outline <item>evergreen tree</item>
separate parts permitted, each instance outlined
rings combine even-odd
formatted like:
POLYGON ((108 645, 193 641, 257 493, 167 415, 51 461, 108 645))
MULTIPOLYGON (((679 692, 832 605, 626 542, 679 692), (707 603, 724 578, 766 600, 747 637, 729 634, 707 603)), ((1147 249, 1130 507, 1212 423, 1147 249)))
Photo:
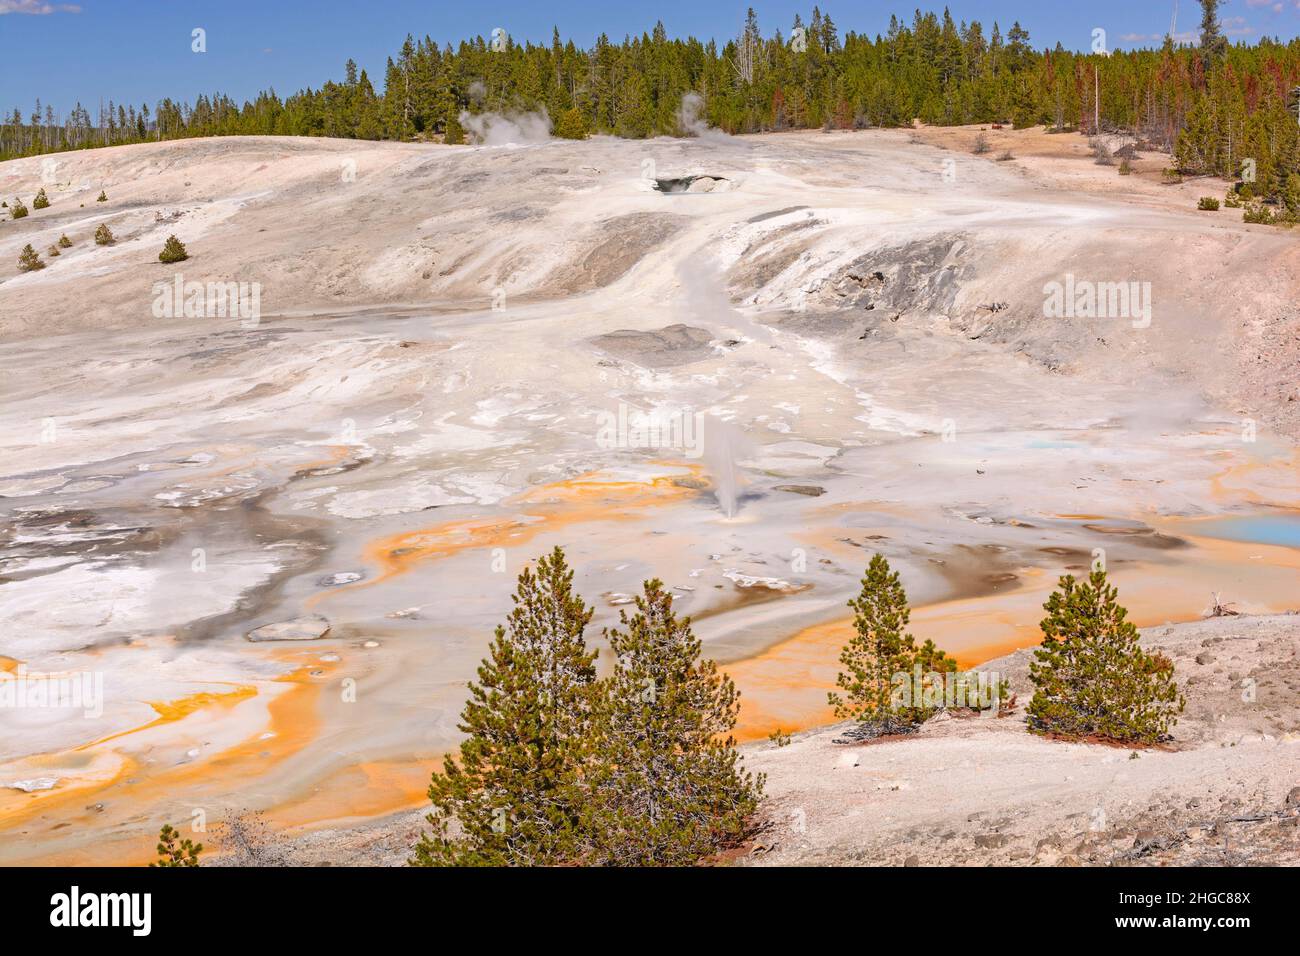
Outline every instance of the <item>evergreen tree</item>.
POLYGON ((465 143, 465 132, 463 127, 458 118, 458 115, 453 112, 448 115, 445 122, 444 133, 444 143, 451 145, 460 145, 465 143))
POLYGON ((184 245, 175 235, 171 235, 166 241, 162 250, 159 254, 159 261, 166 264, 176 263, 188 259, 188 254, 184 245))
POLYGON ((588 132, 585 119, 580 110, 575 107, 571 107, 560 114, 555 130, 555 136, 564 139, 579 140, 587 138, 588 132))
POLYGON ((580 765, 585 761, 596 652, 586 650, 584 632, 593 612, 572 589, 572 574, 559 547, 538 561, 536 571, 525 568, 518 579, 513 608, 504 627, 498 627, 462 715, 461 731, 468 735, 459 748, 459 761, 448 756, 442 771, 433 773, 428 795, 434 807, 427 818, 433 829, 415 848, 412 865, 553 865, 574 861, 579 854, 580 765))
MULTIPOLYGON (((0 114, 0 158, 153 139, 223 135, 304 135, 427 140, 440 131, 448 144, 462 141, 456 116, 463 110, 545 109, 571 132, 567 111, 578 110, 588 132, 638 137, 683 134, 675 119, 685 93, 695 91, 707 100, 707 124, 733 133, 785 128, 907 126, 915 117, 931 124, 1011 122, 1018 127, 1046 121, 1060 130, 1078 126, 1124 129, 1166 151, 1179 146, 1181 168, 1219 175, 1235 175, 1245 157, 1257 160, 1259 176, 1240 191, 1275 208, 1286 199, 1288 176, 1300 172, 1296 117, 1287 98, 1300 77, 1300 41, 1263 38, 1253 46, 1228 44, 1217 16, 1222 5, 1206 0, 1200 45, 1176 45, 1171 37, 1159 48, 1089 53, 1056 48, 1036 52, 1024 27, 1014 22, 1004 36, 998 25, 955 24, 950 14, 915 13, 909 24, 893 16, 884 37, 840 31, 830 17, 816 9, 794 48, 778 31, 764 37, 752 12, 738 37, 724 42, 672 38, 662 25, 614 44, 604 33, 586 50, 554 33, 549 44, 507 42, 495 50, 481 36, 441 48, 431 39, 408 36, 389 61, 381 92, 351 60, 340 77, 282 99, 271 89, 242 104, 223 94, 200 95, 193 105, 164 97, 151 109, 110 103, 96 122, 78 103, 62 128, 55 127, 47 103, 39 112, 0 114)), ((1286 222, 1300 217, 1289 210, 1278 217, 1286 222)))
POLYGON ((1044 637, 1029 671, 1036 690, 1028 708, 1029 726, 1032 732, 1075 738, 1094 736, 1123 742, 1151 744, 1166 736, 1186 704, 1175 683, 1173 663, 1161 653, 1147 654, 1140 648, 1138 632, 1117 600, 1117 589, 1107 583, 1106 571, 1094 570, 1086 582, 1077 582, 1072 575, 1064 576, 1044 607, 1049 615, 1040 623, 1044 637))
POLYGON ((743 771, 732 735, 739 708, 739 694, 730 678, 721 673, 713 660, 700 660, 701 644, 691 630, 689 618, 677 619, 661 582, 652 579, 636 599, 636 614, 620 613, 621 627, 606 632, 617 663, 612 675, 600 683, 583 819, 588 862, 599 865, 686 865, 696 863, 743 840, 762 794, 763 780, 743 771))
POLYGON ((40 209, 49 208, 50 202, 43 187, 38 190, 32 205, 34 209, 40 209))
POLYGON ((39 255, 30 243, 23 247, 18 258, 18 267, 21 272, 30 272, 39 270, 45 268, 45 263, 40 259, 39 255))
POLYGON ((108 198, 105 191, 101 190, 101 192, 97 198, 96 202, 107 202, 108 198))
POLYGON ((63 233, 58 240, 57 245, 62 248, 68 248, 72 246, 72 241, 63 233))
POLYGON ((57 257, 61 255, 61 253, 57 244, 51 244, 47 250, 47 256, 52 257, 57 257))
POLYGON ((882 555, 877 554, 871 559, 858 596, 848 603, 854 611, 855 635, 841 651, 840 662, 844 669, 837 676, 837 685, 845 694, 830 692, 827 698, 837 718, 863 721, 885 719, 889 712, 892 674, 908 671, 906 647, 912 638, 903 632, 911 615, 897 571, 891 572, 888 562, 882 555))
POLYGON ((25 205, 21 200, 16 198, 14 204, 10 209, 11 218, 15 220, 29 216, 29 211, 25 205))
POLYGON ((156 849, 158 860, 149 864, 150 867, 198 867, 200 863, 199 858, 203 848, 202 844, 195 844, 189 839, 179 839, 180 833, 169 824, 163 824, 156 849))
POLYGON ((97 229, 94 235, 94 240, 97 245, 105 246, 114 244, 116 240, 113 234, 107 224, 101 224, 97 229))
POLYGON ((1283 205, 1290 217, 1294 220, 1300 215, 1300 174, 1295 171, 1291 171, 1286 174, 1280 196, 1283 205))
POLYGON ((955 672, 957 663, 929 640, 918 648, 912 635, 906 629, 911 613, 898 572, 893 572, 883 555, 875 554, 869 564, 858 596, 848 603, 854 611, 855 634, 841 652, 840 662, 844 669, 837 676, 837 685, 844 694, 830 692, 827 699, 837 717, 872 724, 882 732, 901 731, 930 718, 937 708, 923 704, 931 675, 955 672), (907 700, 895 700, 895 682, 900 676, 908 681, 907 700), (922 686, 910 686, 919 666, 922 686))
POLYGON ((1223 56, 1228 46, 1226 38, 1222 35, 1221 26, 1218 14, 1219 0, 1200 0, 1202 8, 1202 17, 1200 37, 1200 48, 1207 67, 1223 56))

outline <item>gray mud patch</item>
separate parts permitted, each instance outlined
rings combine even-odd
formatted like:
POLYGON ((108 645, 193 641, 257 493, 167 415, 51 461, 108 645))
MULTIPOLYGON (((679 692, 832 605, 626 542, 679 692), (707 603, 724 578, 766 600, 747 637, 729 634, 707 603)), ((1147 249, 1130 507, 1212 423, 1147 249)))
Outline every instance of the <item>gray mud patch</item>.
POLYGON ((662 368, 683 365, 704 359, 712 354, 710 344, 715 336, 706 329, 678 323, 655 330, 618 330, 590 339, 591 344, 612 357, 648 368, 662 368))
POLYGON ((747 223, 752 224, 779 217, 791 213, 807 209, 811 207, 800 205, 796 205, 756 215, 746 220, 747 223))
POLYGON ((962 280, 970 277, 970 270, 966 262, 967 242, 961 236, 939 236, 860 256, 847 267, 838 279, 822 290, 824 300, 868 311, 882 309, 888 312, 931 314, 942 314, 951 310, 962 280))
POLYGON ((891 325, 912 316, 926 317, 951 314, 963 282, 973 277, 967 240, 964 236, 950 234, 879 249, 859 256, 808 295, 807 311, 780 318, 780 326, 798 333, 829 337, 852 337, 864 339, 888 330, 891 325), (847 311, 859 313, 851 318, 843 314, 847 311))
POLYGON ((684 228, 687 220, 682 216, 648 213, 632 213, 604 220, 588 239, 590 249, 574 261, 551 274, 546 285, 557 294, 584 292, 604 287, 622 276, 643 259, 649 251, 661 245, 684 228))

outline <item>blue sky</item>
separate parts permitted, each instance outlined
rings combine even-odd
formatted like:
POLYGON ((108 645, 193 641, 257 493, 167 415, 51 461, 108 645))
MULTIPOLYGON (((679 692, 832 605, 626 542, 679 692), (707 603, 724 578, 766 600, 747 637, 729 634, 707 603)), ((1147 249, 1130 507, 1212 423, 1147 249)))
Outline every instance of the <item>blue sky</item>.
MULTIPOLYGON (((670 34, 722 38, 734 36, 751 4, 766 35, 778 27, 786 34, 796 10, 806 18, 813 4, 783 0, 624 0, 482 0, 472 3, 431 0, 75 0, 0 0, 0 109, 29 112, 37 95, 63 113, 78 99, 93 112, 100 96, 138 105, 167 95, 192 100, 197 93, 221 90, 241 100, 272 86, 282 95, 340 76, 350 56, 381 86, 385 61, 409 32, 447 42, 489 33, 499 25, 518 40, 550 41, 552 25, 585 46, 603 31, 617 42, 627 33, 647 32, 662 18, 670 34), (191 31, 198 26, 206 31, 207 53, 191 52, 191 31)), ((953 0, 948 5, 955 20, 998 21, 1004 30, 1017 18, 1029 30, 1034 46, 1089 47, 1093 28, 1104 27, 1111 48, 1158 44, 1169 26, 1175 0, 953 0)), ((1235 40, 1274 36, 1290 39, 1300 33, 1300 0, 1227 0, 1221 14, 1227 33, 1235 40)), ((874 35, 885 30, 891 11, 908 20, 915 6, 941 11, 944 5, 907 0, 827 0, 820 4, 841 29, 874 35)), ((1178 33, 1192 39, 1201 16, 1197 0, 1178 0, 1178 33)))

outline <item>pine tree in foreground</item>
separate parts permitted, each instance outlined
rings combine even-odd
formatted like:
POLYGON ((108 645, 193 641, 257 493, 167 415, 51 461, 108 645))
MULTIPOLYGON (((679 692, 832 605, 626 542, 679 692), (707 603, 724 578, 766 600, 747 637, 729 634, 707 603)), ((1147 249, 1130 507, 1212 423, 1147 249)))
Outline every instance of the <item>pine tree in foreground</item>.
POLYGON ((180 242, 175 235, 171 235, 166 241, 163 248, 158 257, 160 262, 167 264, 179 262, 188 259, 188 254, 184 244, 180 242))
POLYGON ((156 847, 158 860, 149 864, 150 867, 196 867, 200 865, 199 858, 203 848, 202 844, 195 844, 189 839, 181 839, 178 831, 169 824, 164 824, 159 834, 159 841, 156 847))
POLYGON ((42 209, 50 207, 50 203, 44 188, 40 188, 33 201, 32 205, 34 209, 42 209))
POLYGON ((10 209, 11 218, 15 220, 29 216, 29 211, 20 199, 15 199, 13 206, 10 209))
POLYGON ((526 568, 519 576, 513 607, 505 627, 498 627, 487 658, 479 665, 477 682, 471 682, 460 729, 469 736, 460 746, 459 760, 448 757, 442 771, 433 773, 428 793, 434 808, 427 818, 433 829, 416 845, 411 865, 552 865, 576 861, 579 854, 580 767, 586 759, 596 652, 586 650, 584 632, 593 612, 572 589, 573 576, 559 547, 538 561, 535 572, 526 568))
POLYGON ((111 245, 115 243, 115 238, 107 224, 101 224, 97 229, 94 235, 94 240, 97 245, 111 245))
POLYGON ((30 243, 23 247, 18 258, 18 267, 21 272, 30 272, 39 270, 45 268, 45 263, 40 259, 39 255, 30 243))
POLYGON ((840 661, 844 668, 837 676, 837 685, 843 693, 828 693, 828 701, 837 717, 872 725, 881 733, 901 732, 929 718, 937 708, 923 705, 925 687, 911 687, 908 700, 901 703, 892 698, 896 674, 910 679, 919 665, 923 681, 931 679, 930 675, 956 671, 956 662, 928 640, 918 648, 912 635, 905 630, 910 618, 907 598, 897 572, 893 572, 883 555, 875 554, 870 562, 859 595, 848 603, 854 613, 855 634, 841 652, 840 661))
POLYGON ((1044 606, 1049 615, 1040 623, 1044 638, 1029 672, 1036 689, 1028 708, 1029 729, 1034 732, 1072 738, 1095 737, 1130 743, 1152 744, 1166 736, 1186 704, 1175 683, 1173 663, 1161 653, 1147 654, 1140 648, 1138 631, 1116 599, 1118 589, 1108 584, 1105 571, 1095 569, 1086 582, 1065 575, 1044 606))
POLYGON ((732 734, 737 719, 739 695, 731 679, 720 673, 715 662, 700 659, 701 643, 692 633, 689 619, 677 619, 660 581, 647 581, 633 616, 621 613, 622 628, 607 632, 617 662, 613 675, 600 682, 594 722, 595 737, 587 779, 588 797, 583 806, 583 833, 588 845, 584 861, 599 865, 689 865, 739 843, 749 831, 749 821, 761 800, 763 781, 742 770, 732 734))

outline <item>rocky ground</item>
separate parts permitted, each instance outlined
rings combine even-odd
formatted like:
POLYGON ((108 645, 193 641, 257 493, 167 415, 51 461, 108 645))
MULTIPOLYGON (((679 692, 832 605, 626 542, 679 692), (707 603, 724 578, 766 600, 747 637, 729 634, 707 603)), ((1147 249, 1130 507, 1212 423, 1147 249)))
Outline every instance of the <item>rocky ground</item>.
POLYGON ((788 746, 753 745, 746 764, 768 775, 767 828, 745 860, 756 864, 903 865, 1296 865, 1300 859, 1300 615, 1296 616, 1228 617, 1143 631, 1143 647, 1161 650, 1173 660, 1188 704, 1169 745, 1137 750, 1043 739, 1026 732, 1022 707, 1033 694, 1027 678, 1032 652, 1026 649, 979 667, 1006 676, 1020 702, 1016 714, 1000 719, 936 716, 916 736, 847 746, 835 743, 844 726, 798 734, 788 746))
MULTIPOLYGON (((972 662, 1033 642, 1040 604, 1058 576, 1104 556, 1139 624, 1195 619, 1212 590, 1252 615, 1289 610, 1300 565, 1295 242, 1289 233, 1195 210, 1192 183, 1162 191, 1143 164, 1134 178, 1091 164, 1081 138, 1008 133, 1013 159, 971 153, 972 130, 872 131, 627 142, 608 138, 488 148, 255 137, 135 145, 0 163, 0 195, 30 197, 45 187, 52 205, 0 227, 0 670, 103 676, 102 714, 27 708, 0 710, 0 862, 119 862, 149 846, 160 824, 252 808, 283 831, 357 829, 419 803, 428 769, 457 742, 456 713, 521 567, 556 544, 568 549, 579 591, 597 607, 592 642, 647 577, 659 577, 745 694, 741 739, 824 725, 850 595, 872 551, 884 553, 904 577, 919 635, 972 662), (1069 280, 1151 286, 1130 314, 1064 317, 1045 311, 1045 288, 1069 280), (22 245, 46 249, 65 233, 73 243, 38 272, 17 272, 22 245), (165 267, 156 257, 169 234, 186 243, 190 259, 165 267), (212 309, 206 290, 230 282, 239 308, 212 309), (204 284, 198 313, 186 313, 185 282, 204 284), (118 241, 98 247, 90 236, 106 223, 118 241), (679 428, 646 436, 647 420, 679 428)), ((955 742, 923 735, 905 748, 960 746, 955 742)), ((800 740, 773 759, 788 760, 818 745, 800 740)), ((960 733, 1011 733, 1009 721, 960 733)))

